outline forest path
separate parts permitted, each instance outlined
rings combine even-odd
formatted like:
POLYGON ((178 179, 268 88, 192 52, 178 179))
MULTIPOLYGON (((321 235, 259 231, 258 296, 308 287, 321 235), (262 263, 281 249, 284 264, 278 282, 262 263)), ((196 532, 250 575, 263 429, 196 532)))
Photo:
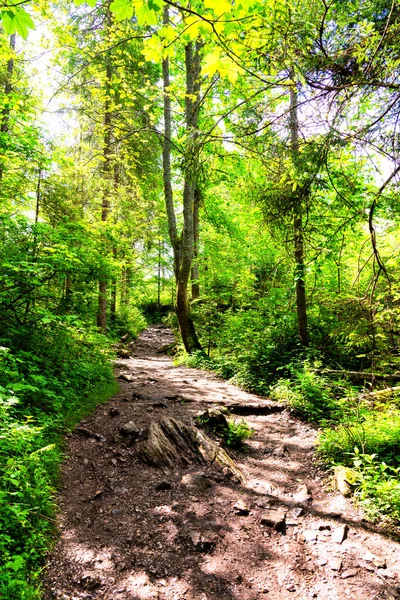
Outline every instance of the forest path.
POLYGON ((247 393, 209 373, 183 367, 174 367, 170 358, 156 351, 173 340, 171 332, 160 326, 152 326, 134 344, 132 356, 117 363, 120 374, 120 393, 106 405, 102 405, 74 431, 68 440, 59 497, 60 513, 59 522, 60 538, 51 555, 44 575, 45 599, 72 600, 255 600, 263 598, 284 599, 390 599, 399 597, 400 545, 367 525, 349 501, 336 492, 327 493, 314 458, 315 431, 272 402, 247 393), (212 466, 196 465, 163 469, 146 466, 138 460, 133 444, 120 434, 120 428, 131 420, 142 430, 151 419, 168 415, 191 423, 196 412, 211 406, 229 405, 236 414, 242 413, 256 433, 247 443, 248 453, 230 452, 244 473, 246 481, 243 485, 233 482, 212 466))

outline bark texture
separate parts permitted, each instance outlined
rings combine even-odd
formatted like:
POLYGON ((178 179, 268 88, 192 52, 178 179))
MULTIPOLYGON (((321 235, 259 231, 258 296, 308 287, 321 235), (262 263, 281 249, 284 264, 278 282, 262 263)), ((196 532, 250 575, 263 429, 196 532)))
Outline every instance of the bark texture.
MULTIPOLYGON (((185 49, 186 87, 185 106, 186 131, 188 140, 184 160, 183 213, 183 225, 182 234, 178 236, 171 178, 171 134, 172 130, 171 113, 169 61, 166 57, 163 61, 164 116, 163 168, 164 190, 169 231, 174 257, 174 269, 176 284, 176 310, 183 342, 187 352, 192 352, 201 348, 190 313, 190 305, 188 295, 188 289, 194 253, 195 227, 194 215, 195 199, 195 192, 198 181, 198 135, 197 131, 200 87, 200 58, 201 42, 189 43, 185 49)), ((164 8, 164 24, 168 26, 169 20, 168 7, 164 8)))
MULTIPOLYGON (((294 201, 293 227, 294 245, 295 271, 296 301, 299 338, 303 346, 307 346, 309 341, 308 334, 307 314, 305 281, 304 244, 302 206, 302 197, 294 201)), ((294 163, 298 162, 299 148, 299 133, 298 110, 298 94, 295 85, 290 87, 290 109, 289 120, 291 143, 291 149, 294 163)))
MULTIPOLYGON (((111 166, 111 108, 110 93, 112 74, 111 64, 108 62, 106 68, 106 82, 104 110, 104 127, 103 156, 104 160, 103 165, 103 175, 105 182, 109 181, 111 166)), ((97 318, 97 326, 105 333, 107 333, 107 282, 105 278, 99 281, 98 313, 97 318)), ((101 217, 101 222, 107 222, 109 211, 109 199, 108 195, 109 191, 106 185, 102 198, 101 217)))
POLYGON ((242 472, 228 454, 215 442, 204 433, 200 431, 195 427, 187 424, 177 419, 164 417, 158 421, 151 421, 147 431, 146 439, 138 444, 137 448, 138 454, 143 461, 153 466, 159 467, 163 466, 186 465, 194 463, 211 463, 229 472, 239 483, 244 481, 242 472))
MULTIPOLYGON (((3 108, 1 112, 0 121, 0 133, 5 134, 8 132, 9 128, 10 110, 10 106, 7 100, 10 95, 12 91, 12 79, 14 71, 14 56, 12 55, 9 59, 7 63, 6 77, 5 79, 4 92, 6 100, 3 108)), ((16 35, 15 33, 10 36, 9 41, 10 48, 14 53, 16 40, 16 35)), ((3 162, 0 162, 0 182, 3 177, 4 167, 3 162)))

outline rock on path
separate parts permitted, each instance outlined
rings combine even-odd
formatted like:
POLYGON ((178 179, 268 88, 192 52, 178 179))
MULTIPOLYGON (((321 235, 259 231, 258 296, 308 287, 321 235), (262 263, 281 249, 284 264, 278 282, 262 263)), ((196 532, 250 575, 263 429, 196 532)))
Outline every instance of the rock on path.
POLYGON ((101 405, 68 439, 60 495, 59 540, 49 558, 44 577, 45 600, 111 599, 130 600, 255 600, 260 598, 346 600, 354 599, 371 600, 399 598, 400 545, 365 523, 348 500, 336 492, 328 493, 323 486, 324 474, 318 470, 313 454, 316 432, 270 401, 247 393, 209 373, 172 365, 171 359, 156 350, 173 343, 173 336, 167 328, 153 326, 143 333, 133 347, 131 357, 118 361, 120 392, 108 405, 101 405), (243 415, 256 434, 247 442, 247 453, 231 453, 247 479, 243 485, 236 483, 213 465, 197 464, 161 469, 145 466, 138 458, 135 448, 150 420, 164 416, 180 419, 190 424, 200 410, 224 405, 243 415))

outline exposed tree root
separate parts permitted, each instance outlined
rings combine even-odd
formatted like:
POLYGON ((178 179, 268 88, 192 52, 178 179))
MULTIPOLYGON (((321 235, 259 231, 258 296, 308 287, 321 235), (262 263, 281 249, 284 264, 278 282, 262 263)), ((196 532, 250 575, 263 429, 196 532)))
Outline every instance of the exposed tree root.
POLYGON ((167 466, 171 467, 175 464, 185 465, 193 463, 213 463, 232 475, 238 482, 244 482, 243 474, 229 455, 214 441, 195 427, 173 418, 161 418, 160 420, 152 421, 148 427, 146 439, 138 444, 137 448, 138 454, 143 461, 154 466, 167 466))

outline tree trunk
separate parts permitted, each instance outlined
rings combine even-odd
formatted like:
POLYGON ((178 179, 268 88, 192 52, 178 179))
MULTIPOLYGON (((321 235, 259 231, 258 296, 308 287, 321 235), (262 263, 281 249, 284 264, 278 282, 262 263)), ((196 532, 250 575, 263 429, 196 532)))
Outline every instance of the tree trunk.
POLYGON ((66 310, 68 310, 72 304, 73 294, 72 282, 72 278, 70 273, 67 273, 66 277, 65 286, 65 300, 66 310))
MULTIPOLYGON (((296 297, 297 316, 299 336, 302 345, 307 346, 309 341, 308 337, 307 314, 305 283, 304 244, 302 214, 301 197, 294 202, 293 229, 294 241, 295 275, 296 297)), ((297 88, 293 84, 290 88, 290 121, 291 149, 294 163, 298 163, 299 145, 298 101, 297 88)))
MULTIPOLYGON (((188 136, 188 147, 185 158, 183 200, 183 217, 184 221, 182 235, 178 237, 171 179, 171 115, 169 57, 163 59, 164 120, 163 165, 164 189, 169 232, 174 255, 174 270, 176 282, 176 311, 183 343, 187 352, 192 352, 202 348, 198 340, 193 322, 190 317, 190 306, 188 296, 188 287, 193 257, 194 237, 194 194, 197 182, 197 162, 196 131, 198 116, 199 97, 200 53, 200 45, 196 45, 196 53, 193 52, 193 44, 189 43, 185 50, 186 80, 185 114, 186 118, 186 128, 188 136), (197 89, 196 100, 193 99, 197 89)), ((169 18, 168 7, 164 8, 164 24, 169 25, 169 18)))
MULTIPOLYGON (((10 106, 8 101, 8 97, 12 91, 12 78, 14 70, 14 58, 13 53, 7 63, 7 70, 5 86, 4 85, 5 102, 4 106, 1 112, 0 123, 0 133, 5 134, 8 132, 9 126, 10 106)), ((16 39, 16 35, 15 33, 10 36, 9 41, 9 45, 12 52, 14 52, 15 48, 16 39)), ((4 168, 4 164, 1 160, 0 167, 0 182, 3 177, 4 168)))
MULTIPOLYGON (((117 294, 117 282, 116 277, 114 277, 111 286, 111 291, 110 314, 110 320, 113 325, 115 325, 116 320, 116 316, 117 294)), ((117 251, 115 246, 113 246, 113 258, 116 259, 117 257, 117 251)))
POLYGON ((193 262, 191 274, 192 286, 192 301, 198 299, 200 296, 199 271, 198 256, 199 258, 199 217, 200 201, 201 197, 199 188, 196 187, 194 196, 193 215, 194 246, 193 249, 193 262))
POLYGON ((186 129, 188 137, 188 142, 186 151, 184 172, 183 207, 184 224, 183 228, 179 271, 177 281, 177 314, 182 338, 186 351, 190 353, 197 350, 201 350, 201 346, 196 334, 195 328, 190 316, 190 306, 188 296, 188 287, 194 251, 194 214, 195 192, 197 186, 198 168, 197 128, 198 116, 198 97, 195 86, 200 74, 200 63, 199 48, 197 44, 195 53, 191 41, 185 49, 186 83, 185 108, 186 122, 186 129))
MULTIPOLYGON (((103 156, 104 160, 103 165, 103 176, 106 184, 103 194, 101 212, 101 221, 106 223, 109 212, 109 203, 107 182, 109 181, 111 162, 111 110, 110 93, 112 73, 111 65, 107 62, 106 71, 106 92, 104 110, 104 127, 103 156)), ((98 327, 105 333, 107 333, 107 281, 104 277, 99 283, 98 311, 97 320, 98 327)))
MULTIPOLYGON (((180 239, 178 238, 175 211, 171 178, 171 147, 172 125, 171 100, 170 95, 170 81, 169 58, 165 57, 162 62, 163 80, 164 104, 164 127, 163 150, 163 171, 164 193, 168 223, 169 236, 173 250, 174 260, 174 268, 175 280, 178 276, 180 258, 180 239)), ((169 12, 168 5, 164 7, 164 25, 168 26, 169 22, 169 12)))
POLYGON ((162 241, 160 236, 158 243, 158 262, 157 283, 157 303, 158 311, 160 311, 161 305, 161 257, 162 241))

